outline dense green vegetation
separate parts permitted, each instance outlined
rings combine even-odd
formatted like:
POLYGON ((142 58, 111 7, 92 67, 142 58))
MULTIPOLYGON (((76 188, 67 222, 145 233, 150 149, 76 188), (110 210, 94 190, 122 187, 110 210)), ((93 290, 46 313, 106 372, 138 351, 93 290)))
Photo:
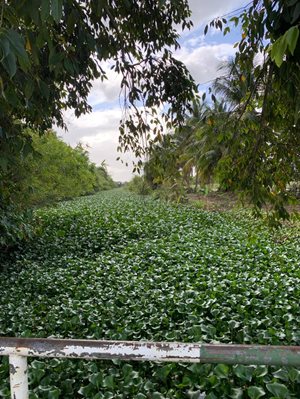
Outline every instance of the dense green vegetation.
POLYGON ((222 65, 224 76, 215 80, 211 88, 203 95, 201 103, 194 103, 193 111, 186 119, 185 124, 163 136, 152 148, 152 152, 144 166, 144 174, 147 182, 154 188, 161 188, 169 191, 169 195, 179 199, 191 192, 197 193, 208 184, 214 183, 223 190, 236 192, 244 203, 252 203, 255 214, 261 216, 267 206, 269 211, 269 222, 276 226, 284 219, 289 219, 290 215, 287 210, 287 206, 296 202, 296 195, 300 186, 300 143, 298 110, 295 115, 290 112, 291 107, 284 104, 284 99, 276 101, 276 107, 272 104, 272 111, 276 114, 267 118, 266 127, 262 127, 261 116, 262 96, 249 97, 249 93, 256 91, 255 70, 245 71, 233 60, 222 65), (212 94, 213 101, 207 100, 207 94, 212 91, 216 94, 212 94))
MULTIPOLYGON (((222 144, 223 149, 219 166, 219 176, 223 184, 230 188, 241 192, 248 197, 258 212, 266 203, 272 207, 274 222, 289 217, 286 206, 292 197, 290 190, 291 183, 300 181, 300 137, 299 133, 300 125, 299 98, 300 86, 300 44, 299 35, 300 13, 299 2, 294 0, 254 0, 246 6, 241 15, 230 19, 236 26, 240 24, 242 32, 241 39, 236 45, 237 50, 233 64, 215 84, 216 94, 221 94, 228 108, 223 129, 215 125, 218 131, 216 141, 222 144), (259 54, 264 56, 259 62, 258 58, 259 54)), ((211 24, 222 31, 222 21, 216 20, 211 24)), ((228 25, 224 31, 224 35, 231 30, 228 25)))
MULTIPOLYGON (((155 340, 194 342, 250 343, 300 345, 299 290, 299 264, 300 260, 299 231, 285 232, 284 241, 272 236, 268 230, 247 217, 237 213, 210 213, 183 206, 173 206, 145 197, 141 198, 118 191, 103 193, 62 203, 52 208, 39 209, 35 213, 35 222, 39 229, 38 235, 2 264, 0 310, 0 335, 31 337, 65 337, 100 339, 155 340)), ((199 398, 199 392, 206 393, 206 399, 231 398, 300 398, 300 370, 292 368, 242 366, 135 363, 100 361, 85 362, 52 359, 47 361, 31 360, 30 373, 31 398, 135 398, 139 399, 186 398, 199 398)), ((9 397, 7 359, 3 359, 0 368, 0 397, 9 397)))
POLYGON ((5 170, 0 170, 0 248, 10 247, 17 241, 30 235, 30 208, 37 205, 52 203, 61 200, 94 193, 98 191, 114 188, 115 184, 107 172, 105 165, 97 166, 90 162, 87 150, 80 144, 73 148, 62 141, 53 131, 49 131, 42 136, 35 132, 27 130, 26 134, 30 137, 34 151, 26 156, 15 160, 14 165, 7 165, 5 170))
MULTIPOLYGON (((52 131, 50 131, 42 136, 36 134, 32 134, 34 153, 26 157, 20 167, 23 172, 21 184, 20 193, 23 197, 27 194, 27 203, 30 205, 42 204, 64 199, 68 199, 83 195, 91 194, 100 190, 110 189, 114 187, 114 183, 104 167, 96 167, 89 159, 88 151, 79 143, 74 149, 68 145, 52 131)), ((22 203, 22 199, 18 197, 18 203, 22 203)))
MULTIPOLYGON (((241 40, 235 44, 236 53, 232 61, 223 67, 222 74, 203 95, 200 104, 195 102, 193 111, 186 119, 186 123, 176 131, 172 125, 168 137, 157 134, 146 172, 154 184, 160 184, 173 189, 176 195, 180 195, 191 186, 192 180, 191 175, 195 177, 193 185, 197 188, 200 182, 215 179, 225 189, 237 192, 243 199, 253 204, 255 213, 259 216, 267 205, 270 212, 269 222, 277 226, 280 220, 289 218, 288 206, 294 199, 294 193, 290 190, 291 186, 300 181, 300 96, 300 41, 299 37, 300 11, 299 2, 294 0, 253 0, 240 10, 240 15, 234 15, 228 20, 219 17, 211 22, 210 26, 229 34, 233 25, 241 27, 241 40)), ((203 32, 208 33, 208 24, 203 32)))

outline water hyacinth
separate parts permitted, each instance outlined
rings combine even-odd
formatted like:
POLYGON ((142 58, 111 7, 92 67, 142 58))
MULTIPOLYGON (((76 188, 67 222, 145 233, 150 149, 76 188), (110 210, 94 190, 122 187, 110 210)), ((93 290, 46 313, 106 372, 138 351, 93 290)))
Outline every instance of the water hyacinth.
MULTIPOLYGON (((282 242, 274 239, 269 231, 251 219, 236 213, 213 213, 197 210, 187 206, 175 206, 149 198, 140 198, 118 190, 62 203, 55 207, 37 210, 35 216, 39 234, 28 244, 19 250, 14 259, 5 265, 1 274, 2 284, 0 303, 0 336, 80 338, 93 339, 236 343, 272 345, 300 345, 299 323, 300 283, 299 267, 300 259, 299 240, 291 236, 282 242)), ((135 398, 139 399, 184 398, 300 398, 300 371, 294 368, 234 365, 133 363, 117 361, 49 360, 34 359, 30 363, 30 382, 31 398, 135 398)), ((2 359, 0 366, 0 397, 9 398, 7 359, 2 359)))

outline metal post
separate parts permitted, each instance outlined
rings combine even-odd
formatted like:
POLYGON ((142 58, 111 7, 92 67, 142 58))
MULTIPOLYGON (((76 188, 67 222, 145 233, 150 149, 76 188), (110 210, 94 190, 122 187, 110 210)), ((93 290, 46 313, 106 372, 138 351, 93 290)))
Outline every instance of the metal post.
POLYGON ((11 399, 29 399, 28 383, 27 362, 27 357, 15 355, 10 355, 9 358, 10 380, 11 399))

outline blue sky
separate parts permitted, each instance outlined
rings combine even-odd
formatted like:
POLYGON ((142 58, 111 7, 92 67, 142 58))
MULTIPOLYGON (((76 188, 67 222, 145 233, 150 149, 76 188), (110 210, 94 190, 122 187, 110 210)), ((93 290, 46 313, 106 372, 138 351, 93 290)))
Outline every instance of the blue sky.
MULTIPOLYGON (((68 132, 58 131, 59 135, 68 143, 73 146, 80 142, 88 146, 91 160, 99 165, 104 159, 111 175, 117 181, 128 181, 132 176, 132 166, 127 167, 115 159, 120 155, 117 151, 118 139, 118 125, 123 113, 119 102, 121 76, 110 70, 108 62, 104 67, 108 75, 108 81, 95 81, 89 97, 89 102, 93 108, 93 113, 76 118, 71 110, 66 112, 65 117, 68 127, 68 132)), ((208 34, 204 36, 204 27, 215 17, 224 15, 247 4, 247 2, 239 0, 189 0, 194 26, 192 30, 183 32, 179 41, 182 48, 174 52, 174 56, 185 63, 197 84, 202 84, 215 78, 222 73, 218 69, 220 63, 233 56, 235 52, 233 46, 235 42, 239 41, 241 33, 239 28, 233 28, 231 32, 224 37, 222 33, 213 29, 209 29, 208 34)), ((131 165, 133 158, 131 154, 122 155, 123 160, 131 165)), ((209 84, 200 85, 200 90, 204 90, 209 84)))

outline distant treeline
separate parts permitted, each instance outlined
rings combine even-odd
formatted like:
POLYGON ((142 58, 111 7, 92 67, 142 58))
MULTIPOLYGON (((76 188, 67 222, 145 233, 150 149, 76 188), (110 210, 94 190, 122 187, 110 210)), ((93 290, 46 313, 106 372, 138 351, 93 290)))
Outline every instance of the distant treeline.
POLYGON ((91 194, 116 187, 116 184, 109 175, 104 164, 97 166, 89 160, 88 151, 80 144, 73 148, 61 140, 53 130, 41 135, 28 129, 25 134, 30 135, 32 147, 26 156, 15 158, 15 162, 0 173, 0 248, 9 246, 29 233, 25 215, 29 208, 39 205, 44 205, 79 196, 91 194))

